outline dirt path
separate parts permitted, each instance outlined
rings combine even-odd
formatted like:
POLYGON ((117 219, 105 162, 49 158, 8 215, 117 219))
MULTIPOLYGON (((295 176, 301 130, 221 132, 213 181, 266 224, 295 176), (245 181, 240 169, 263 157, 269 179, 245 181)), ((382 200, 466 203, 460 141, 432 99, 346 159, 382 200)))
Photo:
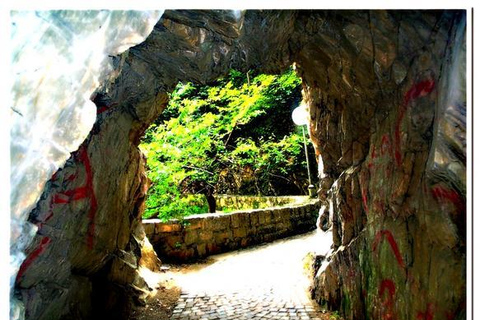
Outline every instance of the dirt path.
POLYGON ((331 234, 320 231, 316 231, 302 235, 291 237, 251 248, 213 256, 205 263, 180 266, 171 266, 170 270, 161 275, 163 289, 159 290, 158 301, 153 299, 145 309, 144 317, 138 317, 134 319, 290 319, 332 319, 329 315, 322 313, 308 297, 308 288, 309 284, 307 263, 305 258, 310 251, 324 254, 329 250, 331 243, 331 234), (165 309, 162 314, 158 313, 159 309, 165 309), (170 297, 170 304, 165 300, 170 297))

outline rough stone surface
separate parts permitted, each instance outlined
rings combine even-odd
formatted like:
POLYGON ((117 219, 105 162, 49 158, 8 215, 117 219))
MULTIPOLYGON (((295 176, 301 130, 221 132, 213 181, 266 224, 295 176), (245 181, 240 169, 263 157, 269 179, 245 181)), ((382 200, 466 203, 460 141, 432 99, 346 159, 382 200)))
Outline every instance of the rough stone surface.
POLYGON ((159 271, 161 266, 161 262, 148 238, 149 237, 145 237, 143 246, 141 248, 141 256, 138 262, 138 263, 140 267, 144 267, 152 271, 159 271))
POLYGON ((310 132, 320 158, 321 176, 327 178, 319 193, 323 202, 321 223, 329 214, 335 248, 322 265, 316 277, 314 294, 317 301, 341 312, 349 319, 465 319, 465 221, 466 217, 465 150, 465 42, 462 15, 457 12, 437 12, 421 16, 408 12, 404 14, 389 12, 366 12, 348 15, 325 24, 313 24, 314 16, 306 17, 314 34, 329 25, 337 32, 320 36, 327 45, 321 45, 321 51, 331 59, 313 55, 309 48, 302 49, 297 63, 310 109, 310 132), (362 23, 367 18, 370 24, 362 23), (343 37, 352 45, 348 46, 343 37))
POLYGON ((187 217, 181 222, 177 221, 161 222, 157 219, 150 219, 142 221, 147 235, 159 256, 165 261, 184 262, 206 257, 210 255, 233 250, 313 230, 319 208, 319 201, 307 197, 291 197, 300 200, 304 203, 278 208, 260 209, 227 213, 201 214, 187 217))
MULTIPOLYGON (((178 81, 209 82, 235 68, 245 71, 254 68, 261 72, 280 72, 294 63, 302 80, 311 118, 309 131, 316 148, 321 178, 320 199, 331 219, 334 249, 321 266, 315 281, 315 298, 353 319, 465 319, 466 284, 465 239, 466 204, 465 97, 465 11, 288 11, 245 11, 237 18, 233 12, 212 11, 167 11, 145 42, 114 58, 116 69, 93 98, 97 106, 97 120, 89 136, 62 169, 52 177, 30 219, 40 227, 18 275, 16 292, 26 305, 26 319, 91 319, 93 314, 105 318, 127 318, 131 303, 139 303, 146 287, 136 273, 143 235, 140 219, 147 183, 143 168, 144 162, 137 146, 144 131, 163 109, 170 93, 178 81)), ((271 215, 261 215, 258 220, 271 221, 271 215)))

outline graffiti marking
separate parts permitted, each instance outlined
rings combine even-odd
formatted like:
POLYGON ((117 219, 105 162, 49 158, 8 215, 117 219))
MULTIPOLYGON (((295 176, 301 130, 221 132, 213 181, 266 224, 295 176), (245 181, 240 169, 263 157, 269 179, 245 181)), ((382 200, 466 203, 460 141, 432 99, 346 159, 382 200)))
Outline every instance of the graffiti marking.
POLYGON ((395 154, 396 163, 399 167, 402 161, 401 146, 401 140, 400 127, 404 117, 407 110, 408 105, 414 100, 420 97, 423 97, 427 95, 432 92, 435 86, 435 81, 429 79, 429 80, 422 81, 415 84, 407 91, 404 97, 404 101, 400 108, 399 115, 395 124, 395 133, 394 137, 395 145, 395 154))
POLYGON ((49 244, 50 244, 51 240, 49 237, 44 237, 39 244, 36 249, 31 252, 23 262, 17 274, 16 281, 18 281, 23 275, 28 268, 33 262, 36 259, 44 252, 49 244))
POLYGON ((405 264, 401 255, 397 244, 392 234, 389 230, 381 230, 379 231, 378 231, 375 237, 373 244, 373 251, 376 251, 378 245, 382 239, 386 238, 396 258, 397 262, 400 266, 400 267, 405 268, 405 264))

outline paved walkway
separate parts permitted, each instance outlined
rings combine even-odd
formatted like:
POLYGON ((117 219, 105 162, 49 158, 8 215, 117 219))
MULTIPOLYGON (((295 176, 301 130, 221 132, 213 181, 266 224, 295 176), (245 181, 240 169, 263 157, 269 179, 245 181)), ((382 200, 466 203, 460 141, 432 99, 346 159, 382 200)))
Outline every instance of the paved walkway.
POLYGON ((309 280, 305 270, 305 257, 308 252, 326 253, 329 249, 331 244, 331 234, 320 231, 315 231, 307 234, 276 241, 272 243, 244 250, 213 256, 213 263, 206 265, 200 265, 192 270, 188 270, 172 275, 183 291, 170 319, 326 319, 308 297, 309 280))

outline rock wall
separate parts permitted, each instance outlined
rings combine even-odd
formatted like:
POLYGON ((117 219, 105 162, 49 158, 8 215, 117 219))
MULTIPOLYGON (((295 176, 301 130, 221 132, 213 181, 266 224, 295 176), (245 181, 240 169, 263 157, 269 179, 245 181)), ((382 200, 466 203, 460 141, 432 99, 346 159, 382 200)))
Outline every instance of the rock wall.
POLYGON ((203 214, 188 216, 181 222, 177 221, 161 222, 157 219, 144 220, 143 223, 146 234, 162 261, 173 261, 178 262, 191 261, 214 254, 242 248, 314 230, 319 208, 319 200, 306 201, 303 199, 305 203, 277 208, 250 210, 240 211, 229 213, 203 214))
POLYGON ((280 72, 294 63, 303 80, 304 92, 310 111, 310 135, 316 147, 321 178, 319 197, 323 205, 321 212, 330 217, 334 236, 334 250, 321 267, 315 281, 315 296, 318 301, 342 312, 348 319, 463 319, 465 314, 465 194, 465 11, 249 11, 241 12, 211 11, 166 11, 145 42, 114 58, 115 70, 92 98, 97 106, 97 119, 89 136, 64 167, 52 177, 29 220, 40 226, 17 278, 16 293, 25 303, 27 319, 127 319, 131 303, 139 303, 149 289, 137 271, 145 234, 140 219, 148 183, 144 173, 144 161, 137 146, 144 131, 162 111, 177 81, 209 82, 235 68, 245 71, 255 68, 261 72, 280 72))
POLYGON ((340 19, 337 14, 324 14, 305 17, 305 33, 323 34, 312 44, 300 50, 296 63, 304 82, 305 95, 310 107, 310 132, 318 153, 322 183, 319 195, 323 202, 322 214, 329 215, 333 230, 334 251, 323 264, 315 279, 315 299, 333 309, 338 309, 349 319, 465 319, 465 222, 466 218, 465 151, 465 53, 464 12, 362 12, 345 12, 340 19))
MULTIPOLYGON (((245 60, 249 43, 260 48, 261 39, 254 37, 241 44, 237 40, 248 28, 256 29, 260 26, 248 23, 249 28, 243 27, 244 16, 230 11, 169 11, 161 19, 145 42, 112 59, 115 70, 90 99, 97 105, 97 118, 89 136, 61 169, 47 183, 40 200, 28 219, 39 226, 39 231, 26 251, 27 255, 16 278, 15 295, 25 303, 25 319, 127 319, 133 304, 140 304, 149 288, 138 272, 145 235, 141 223, 144 199, 148 184, 143 168, 145 161, 137 146, 145 130, 159 115, 168 102, 168 95, 179 81, 209 82, 227 73, 236 62, 244 68, 253 66, 245 60)), ((270 16, 266 19, 276 26, 276 16, 292 16, 291 11, 270 16)), ((283 65, 273 64, 269 69, 277 72, 287 67, 287 61, 283 65)), ((267 27, 265 36, 275 32, 267 27)), ((254 55, 265 53, 262 49, 254 55)), ((252 63, 258 63, 258 59, 254 58, 252 63)))

